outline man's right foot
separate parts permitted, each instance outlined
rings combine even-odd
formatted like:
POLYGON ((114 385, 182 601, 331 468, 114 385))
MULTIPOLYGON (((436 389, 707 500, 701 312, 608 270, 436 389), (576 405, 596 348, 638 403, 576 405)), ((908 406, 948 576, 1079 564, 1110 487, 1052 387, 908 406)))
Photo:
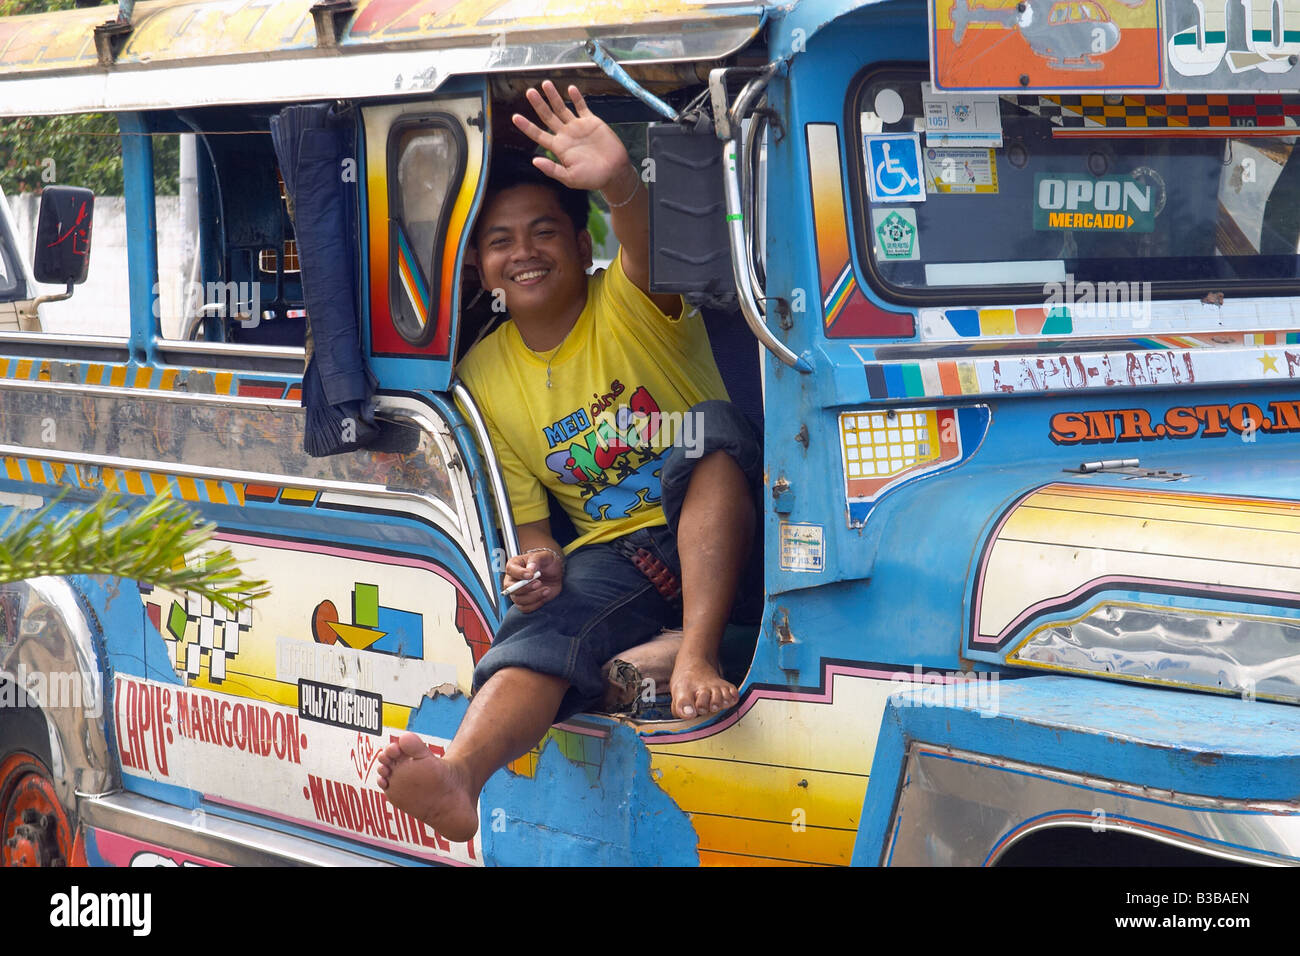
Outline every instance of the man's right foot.
POLYGON ((475 796, 466 774, 455 762, 433 755, 423 740, 413 733, 406 733, 385 749, 380 758, 382 766, 379 775, 379 785, 394 806, 413 815, 430 826, 443 837, 454 842, 469 842, 480 827, 475 796))

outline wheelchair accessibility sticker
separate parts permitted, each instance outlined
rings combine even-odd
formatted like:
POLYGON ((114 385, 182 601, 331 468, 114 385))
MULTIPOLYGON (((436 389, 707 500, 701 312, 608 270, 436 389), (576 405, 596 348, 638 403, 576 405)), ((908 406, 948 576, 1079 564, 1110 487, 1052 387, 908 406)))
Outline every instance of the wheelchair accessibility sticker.
POLYGON ((864 149, 870 195, 873 202, 922 202, 926 197, 919 137, 916 133, 904 134, 870 134, 864 136, 864 149))

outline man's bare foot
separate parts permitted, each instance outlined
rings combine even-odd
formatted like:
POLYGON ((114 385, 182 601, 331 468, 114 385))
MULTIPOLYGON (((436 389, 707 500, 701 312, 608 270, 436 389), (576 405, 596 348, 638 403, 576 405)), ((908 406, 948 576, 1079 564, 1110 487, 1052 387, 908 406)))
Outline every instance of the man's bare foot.
POLYGON ((672 697, 672 713, 679 718, 689 718, 708 715, 734 705, 739 700, 736 688, 722 677, 716 665, 702 658, 688 658, 679 654, 672 675, 670 686, 672 697))
POLYGON ((393 805, 423 821, 445 838, 454 842, 467 842, 472 839, 479 827, 476 799, 467 775, 455 762, 433 755, 423 740, 413 733, 405 733, 381 752, 378 784, 393 805))

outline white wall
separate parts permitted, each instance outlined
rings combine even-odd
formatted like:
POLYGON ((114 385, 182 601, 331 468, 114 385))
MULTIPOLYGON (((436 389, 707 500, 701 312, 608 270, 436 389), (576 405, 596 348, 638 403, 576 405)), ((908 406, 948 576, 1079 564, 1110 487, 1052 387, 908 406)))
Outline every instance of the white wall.
MULTIPOLYGON (((75 287, 74 297, 62 302, 41 305, 40 312, 44 331, 127 336, 129 332, 129 285, 126 243, 127 227, 123 197, 96 196, 89 272, 86 282, 75 287)), ((157 198, 160 311, 164 336, 175 337, 180 323, 179 313, 186 276, 181 273, 183 249, 180 204, 178 196, 161 196, 157 198)), ((31 263, 40 198, 30 193, 8 197, 20 252, 31 263)), ((62 287, 38 284, 38 294, 55 294, 63 291, 62 287)))

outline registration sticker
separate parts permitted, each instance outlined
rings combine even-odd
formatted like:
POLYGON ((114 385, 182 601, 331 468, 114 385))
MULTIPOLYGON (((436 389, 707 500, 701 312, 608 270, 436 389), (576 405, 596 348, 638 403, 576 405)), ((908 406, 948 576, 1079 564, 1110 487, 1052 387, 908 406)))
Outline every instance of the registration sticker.
POLYGON ((799 572, 822 572, 824 568, 824 528, 819 524, 782 522, 780 526, 780 569, 799 572))

